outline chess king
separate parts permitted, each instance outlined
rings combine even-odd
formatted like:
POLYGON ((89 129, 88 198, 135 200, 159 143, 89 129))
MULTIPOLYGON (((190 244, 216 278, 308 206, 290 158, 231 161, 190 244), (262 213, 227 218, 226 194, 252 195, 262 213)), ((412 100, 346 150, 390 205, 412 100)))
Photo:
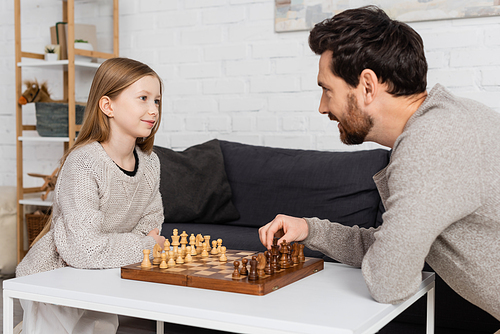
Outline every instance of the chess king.
POLYGON ((421 281, 421 272, 425 262, 458 294, 500 320, 500 244, 500 130, 500 114, 478 102, 456 96, 438 83, 427 93, 427 65, 422 38, 408 25, 389 18, 384 11, 373 5, 344 11, 317 24, 309 34, 309 46, 319 57, 318 84, 322 90, 319 112, 338 124, 341 141, 349 145, 372 141, 392 149, 389 165, 374 176, 385 210, 382 225, 376 229, 350 227, 317 218, 299 218, 280 215, 259 230, 260 241, 270 250, 274 234, 282 228, 286 241, 298 241, 341 262, 362 268, 365 281, 373 298, 381 303, 399 303, 413 296, 421 281))

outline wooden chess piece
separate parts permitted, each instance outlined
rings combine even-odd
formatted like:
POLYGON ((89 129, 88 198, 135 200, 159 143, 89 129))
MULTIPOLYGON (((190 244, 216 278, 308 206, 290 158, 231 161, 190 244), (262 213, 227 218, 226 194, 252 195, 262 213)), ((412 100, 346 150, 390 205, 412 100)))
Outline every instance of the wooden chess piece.
POLYGON ((287 252, 288 254, 288 246, 286 240, 282 240, 284 241, 281 243, 280 251, 281 255, 279 262, 279 264, 282 269, 286 269, 290 268, 288 261, 287 252))
POLYGON ((151 268, 152 266, 149 257, 149 255, 151 251, 148 249, 144 249, 143 252, 143 260, 141 264, 141 267, 144 268, 151 268))
POLYGON ((215 255, 219 254, 218 253, 217 246, 217 242, 218 241, 214 240, 212 242, 212 248, 210 254, 215 255))
POLYGON ((188 243, 187 239, 188 235, 184 230, 180 236, 181 236, 180 244, 183 245, 187 245, 188 243))
POLYGON ((207 245, 207 251, 210 251, 211 250, 210 241, 210 237, 209 235, 205 235, 204 238, 205 241, 207 245))
POLYGON ((179 253, 177 258, 176 261, 177 264, 183 264, 184 262, 184 260, 181 254, 182 253, 179 253))
POLYGON ((266 259, 266 255, 265 257, 264 253, 259 253, 257 257, 257 273, 258 277, 264 277, 265 275, 266 259))
POLYGON ((294 265, 297 265, 299 262, 298 253, 299 255, 299 245, 298 243, 294 243, 293 245, 292 260, 294 265))
POLYGON ((223 240, 219 238, 218 240, 217 238, 217 248, 219 254, 221 251, 222 241, 223 240))
POLYGON ((207 244, 205 241, 203 244, 203 249, 201 255, 203 257, 208 257, 209 255, 207 249, 207 244))
POLYGON ((159 265, 161 262, 161 255, 162 249, 160 245, 156 243, 153 248, 153 265, 159 265))
POLYGON ((161 255, 161 262, 159 267, 162 269, 166 269, 168 268, 167 259, 166 261, 167 257, 167 256, 166 252, 162 252, 161 255))
POLYGON ((248 275, 248 280, 250 281, 254 281, 258 279, 257 270, 257 261, 256 256, 252 256, 252 257, 250 261, 250 269, 248 275))
POLYGON ((193 233, 191 235, 189 239, 189 244, 191 247, 191 255, 193 256, 197 255, 196 248, 195 249, 196 243, 196 238, 193 233))
POLYGON ((239 270, 239 263, 240 265, 239 261, 234 261, 233 266, 234 264, 234 270, 232 274, 232 277, 235 278, 239 278, 241 276, 239 270))
POLYGON ((293 265, 292 252, 292 246, 289 242, 287 245, 287 260, 289 268, 293 267, 294 263, 293 265))
POLYGON ((166 238, 164 243, 164 247, 163 248, 165 252, 168 252, 170 249, 170 243, 168 239, 166 238))
POLYGON ((243 258, 242 261, 242 267, 240 271, 240 274, 243 275, 248 275, 248 270, 246 266, 247 266, 248 260, 249 259, 243 258))
POLYGON ((221 254, 219 258, 219 261, 222 262, 227 262, 227 257, 225 253, 226 253, 226 248, 227 247, 223 246, 221 248, 221 254))
POLYGON ((172 241, 171 245, 175 247, 175 246, 179 246, 180 245, 179 240, 180 236, 178 234, 178 230, 176 229, 173 230, 173 235, 171 237, 172 241))
POLYGON ((193 261, 191 253, 191 246, 187 246, 186 249, 186 254, 184 260, 185 263, 189 263, 193 262, 193 261))
POLYGON ((182 257, 185 257, 186 253, 186 244, 181 244, 181 246, 180 253, 182 257))
POLYGON ((298 256, 299 262, 305 262, 304 249, 305 246, 303 244, 299 244, 299 251, 298 256))
POLYGON ((271 262, 271 252, 269 251, 265 251, 264 253, 266 257, 266 265, 264 270, 266 275, 273 275, 274 273, 274 271, 271 262))
POLYGON ((169 267, 172 267, 176 265, 176 263, 174 257, 174 252, 175 251, 171 250, 167 253, 169 254, 168 258, 169 257, 168 263, 167 263, 169 267))

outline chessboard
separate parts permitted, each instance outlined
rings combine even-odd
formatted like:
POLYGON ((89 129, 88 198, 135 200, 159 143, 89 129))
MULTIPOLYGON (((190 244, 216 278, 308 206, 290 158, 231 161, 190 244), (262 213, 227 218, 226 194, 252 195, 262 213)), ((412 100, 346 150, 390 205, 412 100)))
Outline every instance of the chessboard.
POLYGON ((270 275, 266 274, 260 276, 255 280, 249 280, 248 275, 232 276, 235 270, 234 261, 242 263, 244 258, 249 264, 253 256, 257 256, 258 252, 235 250, 229 250, 225 252, 228 262, 220 262, 219 255, 210 255, 203 257, 199 254, 192 257, 193 261, 189 263, 177 264, 162 270, 158 264, 153 264, 147 268, 138 263, 121 267, 121 278, 135 280, 183 286, 254 295, 265 295, 317 272, 325 268, 323 259, 305 257, 304 261, 292 265, 286 269, 280 269, 270 275))

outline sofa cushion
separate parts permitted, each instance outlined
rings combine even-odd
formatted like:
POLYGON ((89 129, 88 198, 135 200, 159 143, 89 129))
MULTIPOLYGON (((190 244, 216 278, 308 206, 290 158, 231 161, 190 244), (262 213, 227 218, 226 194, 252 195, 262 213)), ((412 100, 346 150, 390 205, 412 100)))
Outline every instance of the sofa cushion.
POLYGON ((333 152, 285 149, 256 146, 224 141, 220 141, 226 171, 232 190, 234 204, 240 214, 240 219, 227 223, 232 225, 260 227, 272 220, 278 214, 285 214, 300 217, 316 217, 351 226, 356 225, 367 228, 379 226, 382 222, 381 215, 383 209, 377 189, 372 178, 374 174, 386 166, 389 159, 389 151, 381 149, 352 152, 333 152))
POLYGON ((213 140, 208 142, 188 148, 184 152, 179 152, 166 148, 155 146, 154 151, 158 156, 161 164, 160 187, 164 210, 165 222, 176 223, 190 222, 201 223, 212 223, 223 222, 238 219, 239 214, 231 200, 232 196, 231 189, 225 172, 223 159, 218 140, 213 140))

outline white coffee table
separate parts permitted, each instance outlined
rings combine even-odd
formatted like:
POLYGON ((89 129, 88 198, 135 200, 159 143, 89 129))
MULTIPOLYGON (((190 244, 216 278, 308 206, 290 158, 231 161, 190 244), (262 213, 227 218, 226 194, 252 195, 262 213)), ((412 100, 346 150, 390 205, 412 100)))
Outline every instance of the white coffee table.
POLYGON ((157 320, 157 333, 163 333, 163 321, 168 322, 240 333, 357 333, 375 333, 423 295, 428 294, 427 311, 427 334, 434 334, 434 273, 424 273, 422 282, 416 295, 400 305, 381 304, 374 301, 368 291, 359 269, 339 264, 325 263, 324 270, 264 296, 256 296, 121 279, 119 269, 97 270, 82 270, 67 267, 34 275, 3 281, 4 334, 13 333, 13 298, 31 300, 135 317, 157 320))

